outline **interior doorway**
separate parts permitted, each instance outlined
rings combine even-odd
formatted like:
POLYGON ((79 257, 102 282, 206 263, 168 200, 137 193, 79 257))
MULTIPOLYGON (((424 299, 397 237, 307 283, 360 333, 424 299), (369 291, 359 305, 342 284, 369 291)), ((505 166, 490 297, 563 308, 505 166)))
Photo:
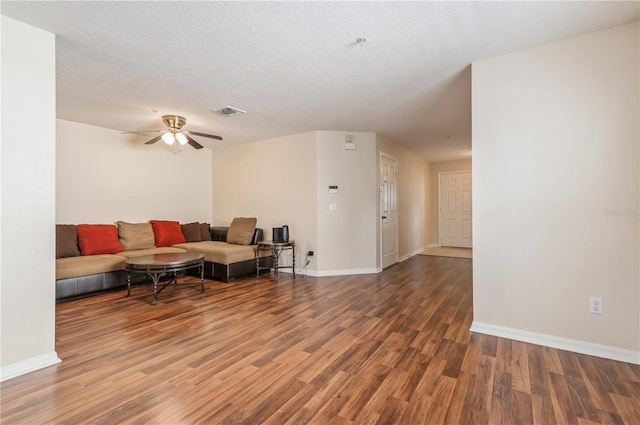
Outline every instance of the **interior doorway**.
POLYGON ((461 171, 459 172, 447 172, 439 173, 439 215, 440 245, 444 247, 453 247, 472 248, 472 175, 471 171, 461 171))
POLYGON ((380 152, 380 197, 381 227, 381 265, 383 269, 398 262, 397 201, 397 173, 398 175, 397 160, 393 157, 380 152))

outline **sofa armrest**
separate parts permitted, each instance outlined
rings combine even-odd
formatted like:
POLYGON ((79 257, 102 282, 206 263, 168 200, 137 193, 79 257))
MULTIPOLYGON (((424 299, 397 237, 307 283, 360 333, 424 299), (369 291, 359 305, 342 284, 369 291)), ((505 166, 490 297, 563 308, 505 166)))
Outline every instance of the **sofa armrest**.
MULTIPOLYGON (((213 226, 215 227, 211 227, 211 236, 213 241, 226 242, 227 234, 229 227, 217 226, 213 226)), ((256 228, 253 235, 252 239, 250 243, 252 245, 256 245, 258 241, 263 240, 263 229, 259 228, 256 228)))
POLYGON ((226 242, 227 234, 229 227, 228 227, 215 226, 211 227, 211 235, 212 241, 215 241, 226 242))
POLYGON ((254 232, 254 233, 253 237, 251 241, 251 245, 255 245, 260 241, 264 240, 263 234, 263 230, 260 228, 256 228, 254 232))

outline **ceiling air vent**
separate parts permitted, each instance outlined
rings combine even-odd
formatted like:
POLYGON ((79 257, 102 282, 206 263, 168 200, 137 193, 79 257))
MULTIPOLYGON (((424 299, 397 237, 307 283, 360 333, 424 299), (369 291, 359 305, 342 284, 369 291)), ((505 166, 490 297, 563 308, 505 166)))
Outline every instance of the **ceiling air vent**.
POLYGON ((215 111, 214 112, 228 117, 236 115, 241 113, 246 115, 246 111, 234 107, 228 106, 225 107, 215 111))

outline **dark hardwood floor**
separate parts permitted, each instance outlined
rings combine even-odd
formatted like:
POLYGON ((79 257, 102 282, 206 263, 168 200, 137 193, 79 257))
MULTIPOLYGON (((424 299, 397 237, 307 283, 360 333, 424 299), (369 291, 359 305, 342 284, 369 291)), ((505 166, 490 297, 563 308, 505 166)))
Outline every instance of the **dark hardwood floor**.
POLYGON ((205 294, 196 287, 169 287, 159 295, 158 306, 152 306, 149 288, 136 288, 129 299, 120 291, 57 304, 56 349, 63 363, 4 382, 1 388, 1 424, 360 424, 640 424, 640 366, 622 363, 469 332, 472 315, 472 260, 417 255, 376 275, 294 279, 283 273, 277 285, 267 276, 245 279, 228 284, 207 280, 205 294))

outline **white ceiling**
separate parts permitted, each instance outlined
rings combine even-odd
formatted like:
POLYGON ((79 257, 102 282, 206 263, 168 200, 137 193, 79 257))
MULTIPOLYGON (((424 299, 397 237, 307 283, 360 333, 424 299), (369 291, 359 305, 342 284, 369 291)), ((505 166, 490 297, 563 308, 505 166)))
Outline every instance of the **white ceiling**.
POLYGON ((471 95, 470 64, 476 60, 634 21, 640 18, 640 2, 190 2, 143 1, 139 2, 1 2, 2 14, 57 34, 57 118, 121 130, 162 129, 161 114, 179 114, 187 117, 186 129, 217 134, 225 141, 197 138, 205 147, 253 141, 313 130, 336 130, 376 132, 393 139, 431 161, 469 158, 471 150, 471 95), (229 118, 210 112, 230 104, 249 113, 229 118), (368 40, 360 47, 355 42, 359 36, 368 40))

